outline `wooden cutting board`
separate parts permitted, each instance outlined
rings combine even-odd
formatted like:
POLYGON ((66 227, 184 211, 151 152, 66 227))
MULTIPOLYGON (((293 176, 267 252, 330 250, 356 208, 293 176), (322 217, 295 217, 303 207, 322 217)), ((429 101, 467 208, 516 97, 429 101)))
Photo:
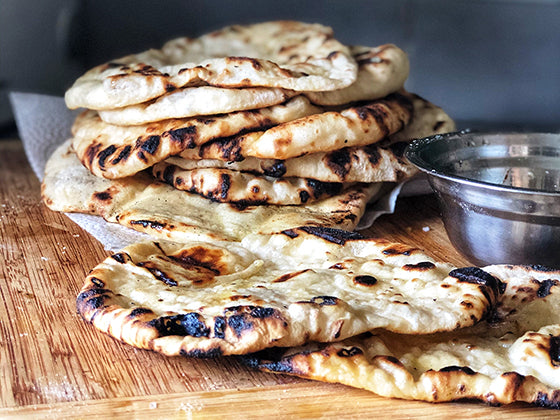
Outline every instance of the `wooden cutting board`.
MULTIPOLYGON (((109 254, 97 241, 62 214, 51 212, 40 201, 40 185, 28 165, 20 141, 0 141, 0 396, 0 418, 84 418, 90 416, 105 418, 316 418, 320 417, 345 418, 373 417, 412 418, 427 416, 431 418, 487 418, 491 417, 540 418, 557 413, 520 404, 503 407, 490 407, 476 403, 433 404, 380 398, 368 392, 335 384, 326 384, 287 376, 262 373, 243 366, 234 358, 207 360, 165 357, 149 351, 138 350, 97 332, 76 314, 75 297, 88 271, 109 254)), ((439 218, 433 195, 399 200, 396 214, 383 216, 365 234, 383 237, 421 247, 436 258, 460 265, 469 264, 450 245, 439 218)))

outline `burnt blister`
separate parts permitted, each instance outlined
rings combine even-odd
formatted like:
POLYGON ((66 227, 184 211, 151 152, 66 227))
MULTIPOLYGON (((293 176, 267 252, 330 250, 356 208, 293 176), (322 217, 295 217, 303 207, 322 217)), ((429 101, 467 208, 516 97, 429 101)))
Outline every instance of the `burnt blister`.
POLYGON ((114 145, 109 146, 98 153, 97 156, 98 163, 101 168, 105 167, 106 161, 110 156, 114 154, 117 149, 114 145))
POLYGON ((304 372, 298 369, 296 365, 293 361, 293 356, 284 356, 285 351, 279 348, 273 348, 271 349, 266 349, 252 354, 244 355, 239 358, 244 365, 266 371, 278 373, 303 374, 304 372))
POLYGON ((338 351, 337 354, 340 357, 348 358, 363 354, 363 351, 359 348, 354 346, 350 348, 344 348, 338 351))
POLYGON ((85 154, 86 162, 88 163, 90 168, 93 164, 93 162, 99 152, 100 148, 101 148, 101 144, 97 143, 95 143, 87 147, 85 154))
POLYGON ((112 255, 111 254, 111 258, 121 264, 124 264, 132 258, 129 257, 131 256, 124 252, 120 252, 112 255))
POLYGON ((460 372, 465 374, 471 376, 476 374, 476 372, 469 367, 467 366, 458 366, 452 365, 454 366, 448 366, 443 368, 438 371, 441 372, 460 372))
POLYGON ((549 354, 551 361, 552 365, 557 367, 560 366, 560 336, 552 336, 550 337, 549 348, 549 354))
POLYGON ((188 351, 181 349, 179 354, 184 357, 203 358, 215 358, 220 357, 223 353, 222 349, 218 347, 213 347, 206 350, 200 349, 196 349, 188 351))
POLYGON ((140 267, 144 267, 158 280, 169 286, 175 287, 179 283, 159 268, 147 265, 148 264, 141 263, 136 264, 140 267))
POLYGON ((298 228, 309 234, 319 237, 328 241, 336 244, 343 245, 349 240, 354 240, 365 239, 362 235, 356 232, 352 232, 339 229, 320 226, 303 226, 298 228))
POLYGON ((103 191, 101 192, 97 192, 93 194, 94 198, 100 201, 108 201, 112 199, 112 194, 108 191, 103 191))
POLYGON ((305 269, 299 271, 286 273, 278 277, 271 282, 276 283, 278 283, 285 282, 293 278, 309 271, 311 271, 311 269, 305 269))
POLYGON ((381 156, 378 145, 373 144, 369 145, 368 145, 363 148, 367 156, 368 160, 372 166, 376 166, 379 162, 381 160, 381 156))
POLYGON ((193 311, 189 313, 157 318, 149 322, 148 324, 156 329, 160 336, 170 336, 175 335, 180 336, 203 337, 209 337, 210 333, 210 329, 204 322, 201 316, 193 311))
POLYGON ((177 143, 186 145, 186 147, 191 148, 195 147, 195 143, 194 138, 197 134, 197 127, 193 125, 173 130, 166 131, 166 135, 170 138, 170 140, 177 143))
POLYGON ((405 264, 402 268, 408 271, 425 271, 430 270, 435 268, 437 266, 433 263, 428 261, 423 261, 425 262, 421 262, 414 264, 405 264))
MULTIPOLYGON (((490 305, 493 306, 499 295, 504 293, 507 284, 502 282, 497 278, 477 267, 465 267, 450 271, 448 275, 462 282, 480 285, 480 290, 490 305)), ((484 316, 489 316, 492 312, 492 308, 488 307, 484 316)))
POLYGON ((304 191, 300 191, 299 194, 300 202, 304 204, 311 198, 309 193, 307 191, 303 190, 304 191))
POLYGON ((455 269, 449 272, 449 276, 453 277, 459 280, 459 281, 487 286, 498 293, 502 293, 505 289, 505 284, 498 279, 487 272, 477 267, 465 267, 461 268, 455 269))
POLYGON ((166 183, 170 185, 174 185, 175 166, 171 165, 166 165, 165 169, 164 169, 162 174, 158 174, 157 177, 162 180, 166 183))
POLYGON ((262 307, 258 306, 251 309, 250 315, 255 318, 263 319, 272 317, 274 316, 276 312, 274 308, 264 307, 262 307))
POLYGON ((378 356, 378 358, 386 361, 398 366, 403 366, 403 365, 399 359, 393 356, 378 356))
POLYGON ((296 231, 292 229, 288 229, 281 232, 283 234, 293 239, 299 236, 299 235, 296 231))
POLYGON ((312 194, 314 198, 318 198, 326 194, 330 196, 335 195, 341 192, 343 185, 344 184, 332 182, 324 182, 312 179, 306 178, 305 181, 307 185, 311 190, 312 194))
POLYGON ((534 402, 535 405, 545 408, 560 409, 560 390, 554 390, 550 396, 543 392, 538 392, 537 396, 534 402))
POLYGON ((120 163, 120 162, 124 160, 126 161, 130 155, 132 150, 132 146, 131 145, 127 145, 120 151, 117 157, 110 162, 112 165, 116 165, 120 163))
POLYGON ((157 230, 161 230, 166 227, 166 224, 155 221, 149 220, 133 220, 129 222, 132 225, 140 225, 145 228, 151 228, 157 230))
POLYGON ((558 280, 549 279, 538 282, 540 286, 539 287, 536 293, 537 297, 542 298, 544 298, 551 294, 551 288, 554 286, 558 286, 559 283, 558 280))
POLYGON ((317 296, 312 298, 309 302, 315 304, 317 304, 321 306, 332 306, 337 305, 340 301, 340 299, 336 297, 332 296, 317 296))
POLYGON ((231 177, 227 174, 221 174, 220 177, 220 197, 225 200, 228 197, 229 191, 231 187, 231 177))
POLYGON ((341 180, 345 179, 351 168, 352 163, 351 154, 347 148, 343 148, 336 151, 329 152, 323 159, 325 163, 334 174, 341 180))
POLYGON ((217 316, 214 320, 214 337, 217 338, 221 339, 225 338, 225 330, 227 325, 226 322, 225 318, 221 316, 217 316))
POLYGON ((109 299, 112 293, 110 290, 103 288, 96 287, 80 292, 77 298, 77 304, 78 312, 85 314, 91 311, 99 309, 105 306, 105 302, 109 299))
POLYGON ((152 314, 154 313, 151 309, 142 307, 137 307, 139 308, 135 308, 128 314, 128 318, 135 318, 142 315, 147 314, 152 314))
POLYGON ((265 166, 267 167, 262 167, 263 173, 264 175, 276 178, 280 178, 280 177, 284 176, 287 170, 285 163, 283 160, 274 160, 274 162, 270 165, 265 166))
POLYGON ((282 373, 286 373, 297 374, 297 370, 293 366, 291 357, 286 359, 284 359, 277 361, 267 361, 259 363, 258 366, 260 368, 271 372, 282 373))
POLYGON ((100 279, 96 277, 90 277, 90 279, 89 279, 91 282, 92 283, 99 288, 104 288, 105 286, 105 282, 100 279))
POLYGON ((377 284, 378 280, 373 276, 369 275, 359 275, 354 277, 353 281, 357 284, 365 286, 372 286, 376 284, 377 284))
POLYGON ((227 324, 235 334, 239 337, 243 334, 244 331, 248 330, 252 330, 254 325, 251 319, 245 314, 235 314, 237 315, 232 315, 227 318, 227 324))
POLYGON ((243 137, 238 135, 224 138, 220 138, 204 144, 200 146, 200 154, 202 158, 207 152, 207 150, 218 149, 221 159, 230 162, 234 162, 241 161, 245 158, 242 154, 242 143, 243 137))
POLYGON ((557 269, 546 266, 536 264, 538 265, 530 265, 526 266, 533 270, 541 272, 555 272, 559 270, 557 269))

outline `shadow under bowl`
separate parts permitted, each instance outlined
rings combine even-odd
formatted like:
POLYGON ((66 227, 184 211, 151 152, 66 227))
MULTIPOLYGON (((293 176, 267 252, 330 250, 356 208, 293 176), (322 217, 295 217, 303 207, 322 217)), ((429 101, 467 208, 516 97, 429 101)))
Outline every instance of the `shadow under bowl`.
POLYGON ((475 133, 468 130, 416 140, 411 143, 405 153, 407 158, 422 171, 428 175, 429 182, 437 197, 444 225, 451 243, 470 261, 479 265, 504 264, 539 265, 560 269, 560 134, 544 133, 475 133))

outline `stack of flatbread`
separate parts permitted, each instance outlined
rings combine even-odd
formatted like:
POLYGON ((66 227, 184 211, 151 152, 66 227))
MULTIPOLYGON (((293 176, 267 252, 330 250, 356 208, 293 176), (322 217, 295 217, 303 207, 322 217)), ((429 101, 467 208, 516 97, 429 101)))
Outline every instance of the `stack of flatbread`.
POLYGON ((283 21, 231 27, 194 39, 182 38, 168 42, 163 48, 132 55, 96 67, 80 77, 65 95, 69 108, 86 108, 76 119, 70 140, 63 144, 48 162, 42 187, 43 199, 52 210, 97 214, 109 221, 151 234, 157 241, 129 245, 91 270, 77 299, 78 312, 96 328, 131 345, 170 356, 211 357, 240 354, 247 363, 262 370, 364 388, 385 396, 436 402, 474 398, 494 405, 522 401, 542 406, 560 408, 560 320, 557 309, 560 293, 560 272, 538 267, 491 266, 458 268, 434 260, 418 249, 384 240, 364 238, 353 232, 368 202, 388 186, 406 180, 416 172, 403 157, 403 149, 412 139, 454 130, 453 122, 440 108, 402 88, 410 70, 405 53, 392 44, 373 48, 342 45, 325 26, 283 21))
POLYGON ((73 124, 72 139, 58 150, 48 164, 43 189, 44 202, 55 211, 91 213, 155 236, 180 241, 196 238, 223 238, 237 240, 252 232, 274 232, 305 225, 332 227, 354 230, 365 211, 367 203, 417 172, 403 157, 404 148, 412 139, 454 130, 453 121, 438 107, 402 89, 410 69, 406 54, 393 44, 371 48, 344 45, 335 39, 331 29, 321 25, 282 21, 230 27, 194 39, 182 38, 167 42, 162 48, 124 57, 88 70, 67 92, 65 98, 69 108, 85 108, 73 124))

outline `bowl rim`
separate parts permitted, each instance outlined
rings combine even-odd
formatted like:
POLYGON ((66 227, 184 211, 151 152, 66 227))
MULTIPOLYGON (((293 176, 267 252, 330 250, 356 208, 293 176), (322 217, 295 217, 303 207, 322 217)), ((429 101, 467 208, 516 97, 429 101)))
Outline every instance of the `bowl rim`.
POLYGON ((448 173, 442 170, 431 163, 420 157, 420 151, 433 143, 445 140, 452 137, 462 137, 470 134, 481 135, 521 135, 525 134, 546 135, 555 135, 560 137, 560 133, 546 132, 503 131, 480 131, 469 129, 462 130, 415 139, 408 144, 404 152, 405 157, 415 166, 421 171, 431 176, 462 184, 500 192, 509 193, 540 195, 553 198, 560 198, 560 191, 546 191, 532 188, 516 187, 493 183, 448 173))

